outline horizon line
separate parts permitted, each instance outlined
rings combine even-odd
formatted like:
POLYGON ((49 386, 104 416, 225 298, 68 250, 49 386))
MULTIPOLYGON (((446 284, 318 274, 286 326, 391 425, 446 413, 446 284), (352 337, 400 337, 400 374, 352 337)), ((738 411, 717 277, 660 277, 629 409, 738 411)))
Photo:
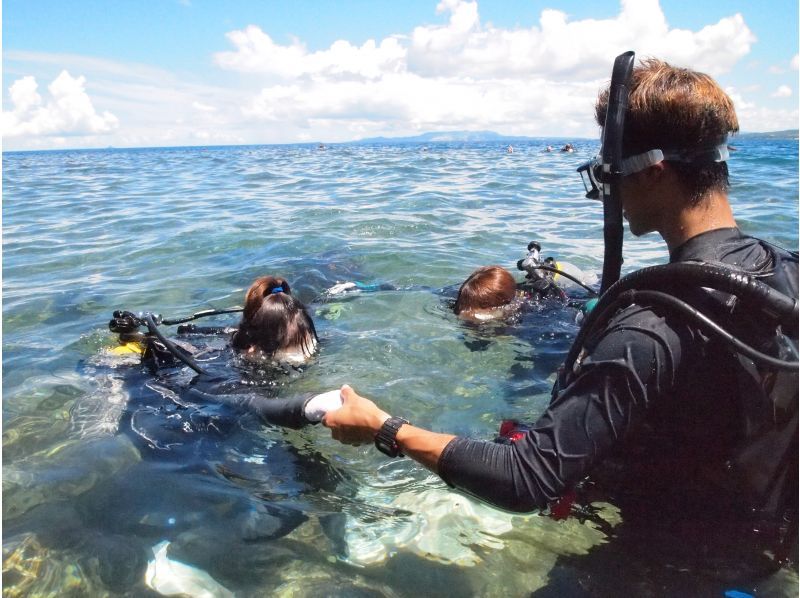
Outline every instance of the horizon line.
MULTIPOLYGON (((504 140, 522 142, 553 140, 600 141, 599 138, 542 136, 542 137, 503 135, 486 130, 476 131, 432 131, 409 136, 388 137, 382 136, 335 142, 315 141, 272 143, 259 143, 196 145, 111 146, 101 147, 30 149, 2 150, 0 154, 87 151, 134 150, 206 148, 210 149, 223 148, 251 147, 302 146, 340 146, 344 145, 392 143, 393 142, 410 144, 469 143, 490 143, 494 141, 500 142, 504 140), (482 140, 478 139, 446 140, 423 140, 418 138, 428 135, 444 135, 453 133, 466 134, 488 134, 497 135, 495 139, 482 140)), ((738 132, 735 137, 754 135, 792 134, 800 139, 800 129, 782 129, 781 130, 750 132, 738 132)))

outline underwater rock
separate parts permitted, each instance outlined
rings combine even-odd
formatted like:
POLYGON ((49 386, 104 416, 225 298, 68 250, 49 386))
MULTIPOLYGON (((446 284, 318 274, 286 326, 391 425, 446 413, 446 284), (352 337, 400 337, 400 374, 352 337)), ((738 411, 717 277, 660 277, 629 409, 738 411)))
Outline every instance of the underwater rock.
POLYGON ((79 566, 75 564, 71 554, 65 553, 56 553, 42 546, 32 534, 16 541, 7 543, 4 540, 3 553, 3 598, 21 598, 31 596, 76 596, 103 595, 103 588, 86 577, 79 566))
POLYGON ((95 577, 100 579, 106 587, 115 591, 123 592, 127 589, 135 586, 143 578, 147 564, 148 553, 145 545, 135 539, 128 536, 117 535, 93 534, 86 539, 81 547, 81 552, 84 556, 79 561, 83 570, 95 577))
POLYGON ((87 442, 69 441, 20 461, 3 467, 3 498, 2 505, 4 521, 17 517, 40 504, 83 494, 101 481, 115 475, 119 471, 140 461, 139 452, 126 437, 116 436, 87 442))
POLYGON ((364 566, 382 562, 399 549, 404 549, 431 560, 463 566, 473 566, 482 560, 476 548, 501 549, 505 543, 498 537, 513 529, 512 520, 517 516, 497 510, 459 494, 445 489, 434 488, 416 492, 406 492, 397 496, 389 505, 394 508, 411 514, 406 517, 385 518, 380 521, 352 521, 347 527, 345 538, 349 562, 364 566))

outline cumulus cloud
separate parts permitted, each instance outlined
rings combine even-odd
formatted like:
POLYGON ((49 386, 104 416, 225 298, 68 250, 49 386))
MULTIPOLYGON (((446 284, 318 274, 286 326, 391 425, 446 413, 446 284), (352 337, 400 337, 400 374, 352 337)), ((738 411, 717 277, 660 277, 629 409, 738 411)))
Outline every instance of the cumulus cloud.
POLYGON ((495 78, 526 76, 557 77, 567 75, 597 75, 605 72, 614 56, 627 49, 636 48, 641 55, 654 55, 716 74, 726 72, 742 57, 748 53, 755 38, 739 13, 696 31, 670 29, 658 0, 622 0, 620 14, 612 19, 570 21, 566 13, 550 9, 541 11, 538 26, 509 30, 481 24, 477 1, 443 0, 437 7, 437 12, 450 14, 447 24, 416 27, 410 36, 392 35, 377 43, 372 39, 358 47, 340 39, 325 50, 309 53, 302 42, 294 40, 288 45, 280 45, 255 25, 226 34, 235 50, 215 54, 215 62, 222 68, 243 72, 269 74, 291 79, 312 75, 335 78, 347 74, 374 79, 390 74, 411 73, 423 76, 495 78))
POLYGON ((307 75, 315 75, 335 78, 351 75, 369 79, 393 72, 400 68, 405 52, 397 37, 388 37, 379 44, 370 39, 358 48, 343 40, 336 41, 328 50, 310 53, 298 39, 286 46, 277 44, 257 26, 252 25, 240 31, 234 31, 227 34, 228 39, 237 49, 233 52, 222 52, 215 55, 215 62, 222 68, 248 73, 270 74, 286 78, 297 78, 307 75))
MULTIPOLYGON (((375 135, 407 135, 429 130, 488 129, 511 135, 593 137, 598 133, 591 111, 598 90, 608 81, 614 56, 633 48, 639 58, 654 56, 720 76, 738 66, 757 40, 740 14, 731 14, 695 31, 671 27, 658 0, 621 0, 617 14, 605 19, 574 19, 561 10, 547 9, 520 17, 533 25, 502 28, 481 20, 479 3, 473 0, 441 0, 436 8, 440 16, 435 22, 358 44, 341 39, 322 49, 310 50, 302 40, 279 41, 255 24, 227 33, 228 49, 212 55, 213 61, 224 73, 209 71, 187 78, 153 65, 131 64, 83 56, 7 51, 3 61, 24 75, 54 68, 83 73, 92 83, 90 100, 84 77, 72 78, 65 70, 44 93, 33 76, 22 77, 8 91, 1 124, 9 146, 27 148, 62 142, 95 146, 110 144, 128 146, 209 143, 265 143, 313 140, 334 142, 375 135)), ((755 105, 769 92, 741 86, 738 101, 743 130, 768 130, 768 124, 791 116, 791 110, 772 116, 755 105)))
POLYGON ((203 112, 214 112, 217 110, 216 107, 208 105, 198 101, 192 101, 192 107, 197 110, 203 112))
POLYGON ((290 123, 302 129, 338 122, 340 135, 346 140, 351 132, 363 129, 366 121, 387 132, 405 127, 405 133, 430 127, 499 127, 504 133, 594 135, 590 109, 598 89, 608 78, 614 56, 633 47, 641 57, 653 55, 714 74, 724 73, 749 52, 755 38, 739 13, 694 32, 670 28, 657 0, 622 0, 620 13, 615 18, 571 20, 566 13, 550 9, 542 10, 536 27, 505 29, 481 22, 477 2, 466 0, 441 0, 436 10, 448 17, 444 24, 415 27, 409 35, 392 35, 378 42, 370 40, 358 47, 340 39, 326 49, 310 52, 299 39, 282 46, 254 24, 226 35, 234 50, 217 53, 213 59, 220 68, 260 76, 263 88, 241 108, 248 118, 290 123))
POLYGON ((26 76, 14 82, 9 89, 9 96, 13 109, 2 112, 2 123, 3 135, 11 138, 25 135, 34 136, 70 136, 93 135, 109 133, 118 127, 118 118, 106 110, 100 115, 94 107, 85 89, 86 80, 83 76, 73 77, 64 69, 48 87, 49 98, 45 101, 38 91, 38 84, 33 76, 26 76))
POLYGON ((771 97, 782 98, 791 97, 792 93, 792 89, 786 85, 780 85, 771 95, 771 97))
POLYGON ((797 128, 797 124, 800 113, 796 107, 788 108, 767 108, 747 99, 737 88, 729 87, 724 90, 733 100, 740 126, 740 130, 744 132, 773 131, 797 128))

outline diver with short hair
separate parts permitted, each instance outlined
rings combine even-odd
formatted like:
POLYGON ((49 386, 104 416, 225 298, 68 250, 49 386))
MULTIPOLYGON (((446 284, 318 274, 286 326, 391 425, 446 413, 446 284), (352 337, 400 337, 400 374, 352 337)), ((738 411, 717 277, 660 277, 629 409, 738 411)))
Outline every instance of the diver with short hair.
MULTIPOLYGON (((798 418, 797 329, 798 255, 740 232, 728 200, 727 135, 739 131, 733 102, 709 75, 647 59, 634 68, 632 51, 617 58, 610 86, 599 95, 595 116, 604 133, 601 157, 578 170, 590 175, 592 188, 586 196, 604 200, 606 252, 600 302, 587 317, 554 386, 550 405, 537 421, 506 445, 427 431, 387 412, 346 385, 342 388, 343 408, 328 413, 323 420, 335 439, 351 444, 372 443, 390 457, 407 455, 439 475, 449 485, 506 510, 524 512, 548 508, 577 493, 579 502, 589 503, 594 491, 620 507, 623 526, 646 522, 644 531, 630 533, 648 545, 674 535, 681 560, 664 566, 711 568, 710 576, 724 573, 713 568, 722 554, 750 560, 732 566, 733 577, 759 576, 796 559, 798 418), (619 280, 623 211, 634 236, 658 231, 669 249, 669 264, 639 271, 619 280)), ((595 579, 586 576, 583 591, 591 595, 595 579)))
POLYGON ((583 288, 592 298, 597 294, 587 283, 593 282, 594 278, 584 273, 576 267, 566 262, 558 262, 553 258, 540 259, 540 246, 536 241, 529 243, 529 254, 517 263, 518 270, 526 271, 526 278, 518 283, 509 271, 498 265, 480 267, 472 272, 459 288, 453 308, 454 313, 461 319, 476 322, 500 319, 517 314, 526 307, 545 299, 552 298, 563 302, 569 300, 564 288, 583 288))
POLYGON ((484 266, 473 271, 460 287, 454 306, 454 313, 462 319, 477 321, 489 320, 502 316, 510 310, 514 308, 518 298, 517 284, 510 272, 500 266, 484 266))

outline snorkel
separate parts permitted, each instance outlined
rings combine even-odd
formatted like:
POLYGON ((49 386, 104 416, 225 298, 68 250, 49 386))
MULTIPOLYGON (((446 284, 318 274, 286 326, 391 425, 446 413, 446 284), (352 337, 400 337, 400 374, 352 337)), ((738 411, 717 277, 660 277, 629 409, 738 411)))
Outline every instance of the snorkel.
POLYGON ((608 105, 603 130, 600 160, 594 159, 579 166, 577 170, 581 174, 587 191, 586 198, 603 201, 604 225, 604 259, 600 295, 619 279, 622 265, 623 221, 621 200, 619 194, 619 181, 622 176, 622 145, 625 117, 628 105, 629 90, 635 55, 632 50, 618 56, 615 60, 609 90, 608 105), (588 176, 590 185, 585 184, 588 176))

